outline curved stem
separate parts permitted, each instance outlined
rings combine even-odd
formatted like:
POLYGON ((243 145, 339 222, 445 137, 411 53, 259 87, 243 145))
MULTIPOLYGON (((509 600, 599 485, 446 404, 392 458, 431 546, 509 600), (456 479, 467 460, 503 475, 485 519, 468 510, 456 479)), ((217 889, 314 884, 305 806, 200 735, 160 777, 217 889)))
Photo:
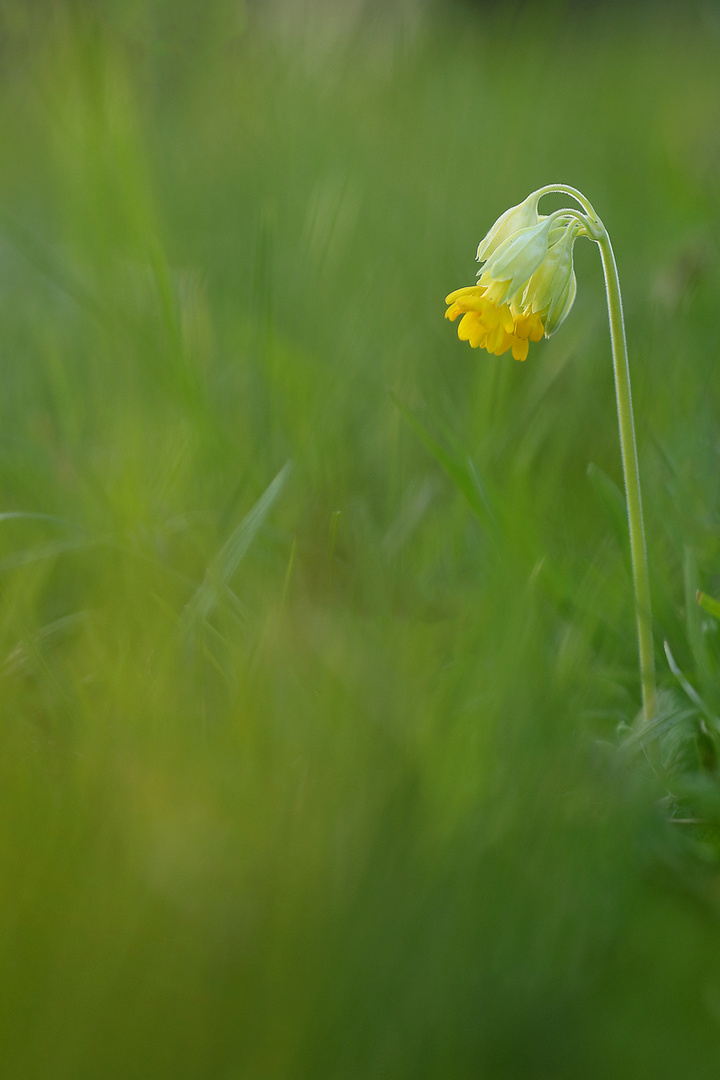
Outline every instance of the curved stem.
POLYGON ((571 207, 564 207, 548 215, 547 221, 555 221, 562 218, 572 218, 583 227, 583 235, 587 235, 592 239, 597 240, 597 219, 588 220, 588 215, 571 207), (587 231, 589 226, 591 231, 587 231))
POLYGON ((538 189, 535 193, 539 198, 546 194, 556 193, 563 194, 567 194, 574 198, 591 217, 600 224, 600 221, 592 205, 586 197, 577 189, 569 185, 561 184, 551 184, 538 189))
POLYGON ((653 717, 656 705, 656 695, 651 606, 648 567, 643 521, 639 473, 631 394, 630 377, 619 281, 615 259, 609 235, 598 218, 600 234, 596 241, 600 249, 606 286, 614 369, 621 450, 627 505, 633 581, 635 594, 639 655, 644 720, 647 724, 653 717))

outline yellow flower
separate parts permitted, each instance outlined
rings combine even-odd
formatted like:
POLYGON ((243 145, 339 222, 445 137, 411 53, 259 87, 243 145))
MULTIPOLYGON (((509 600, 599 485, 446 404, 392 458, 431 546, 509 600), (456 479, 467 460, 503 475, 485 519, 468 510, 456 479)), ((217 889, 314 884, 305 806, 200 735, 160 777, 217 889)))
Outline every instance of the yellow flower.
POLYGON ((583 228, 575 212, 558 211, 548 217, 539 217, 536 210, 537 199, 533 196, 498 219, 480 246, 479 253, 484 265, 479 272, 478 284, 452 292, 445 300, 449 306, 445 314, 452 322, 462 313, 457 336, 475 348, 482 347, 495 356, 511 350, 516 360, 526 360, 529 341, 536 342, 554 332, 566 317, 574 301, 576 288, 572 259, 573 243, 583 228))
POLYGON ((495 355, 501 355, 511 349, 515 360, 525 360, 528 354, 528 341, 538 342, 543 336, 545 329, 539 314, 526 310, 514 314, 509 303, 497 304, 487 298, 487 288, 481 284, 455 290, 445 298, 449 306, 444 315, 452 321, 462 314, 458 329, 458 339, 466 341, 474 348, 480 347, 495 355))

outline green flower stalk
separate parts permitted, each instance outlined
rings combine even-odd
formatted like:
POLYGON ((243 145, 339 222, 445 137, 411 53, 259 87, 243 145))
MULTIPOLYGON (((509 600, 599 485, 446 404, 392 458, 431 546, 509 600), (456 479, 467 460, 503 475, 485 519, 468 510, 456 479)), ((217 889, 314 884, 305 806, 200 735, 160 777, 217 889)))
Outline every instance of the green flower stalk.
POLYGON ((554 333, 566 318, 576 297, 576 282, 573 266, 573 247, 577 237, 587 237, 599 246, 605 278, 616 391, 621 453, 625 484, 637 626, 644 722, 649 723, 655 714, 656 696, 650 591, 628 360, 618 273, 608 232, 588 200, 578 190, 566 185, 547 185, 530 194, 523 202, 503 213, 478 246, 477 259, 481 264, 477 283, 448 294, 446 317, 453 321, 459 317, 458 337, 497 356, 510 351, 516 360, 526 360, 530 344, 554 333), (538 212, 539 199, 554 192, 570 196, 582 209, 565 208, 544 216, 538 212))

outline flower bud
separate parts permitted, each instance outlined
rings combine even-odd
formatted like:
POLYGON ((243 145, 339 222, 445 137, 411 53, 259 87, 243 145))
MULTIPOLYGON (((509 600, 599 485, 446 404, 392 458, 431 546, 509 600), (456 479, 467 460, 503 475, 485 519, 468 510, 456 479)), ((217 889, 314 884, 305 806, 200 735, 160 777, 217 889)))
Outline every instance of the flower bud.
POLYGON ((521 301, 522 306, 540 314, 544 323, 546 336, 550 336, 558 327, 568 314, 574 300, 576 288, 573 266, 573 246, 580 227, 577 221, 574 217, 562 229, 558 238, 551 243, 544 258, 527 282, 521 301))
POLYGON ((519 230, 504 240, 488 259, 479 275, 479 282, 489 288, 495 282, 498 286, 493 293, 493 300, 497 303, 501 303, 512 297, 522 288, 541 265, 548 254, 548 235, 554 224, 553 218, 545 218, 536 225, 519 230))
POLYGON ((541 220, 537 212, 538 197, 537 193, 532 193, 521 203, 508 209, 494 224, 478 246, 476 258, 478 262, 484 261, 508 238, 522 229, 535 225, 541 220))

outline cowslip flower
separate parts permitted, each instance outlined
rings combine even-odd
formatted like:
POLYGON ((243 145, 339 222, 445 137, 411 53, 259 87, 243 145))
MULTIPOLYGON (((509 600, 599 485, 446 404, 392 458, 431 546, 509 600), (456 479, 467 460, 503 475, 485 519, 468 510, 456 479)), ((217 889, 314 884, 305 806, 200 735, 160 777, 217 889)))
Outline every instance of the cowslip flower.
POLYGON ((510 351, 516 360, 526 360, 530 343, 553 334, 566 318, 576 297, 576 282, 573 266, 573 245, 580 235, 598 244, 605 278, 617 401, 621 453, 626 493, 644 720, 649 725, 657 710, 650 591, 627 351, 617 268, 608 232, 587 198, 574 187, 556 183, 539 189, 500 216, 477 248, 477 260, 481 263, 477 283, 449 293, 445 315, 453 322, 461 315, 457 328, 458 338, 498 356, 510 351), (581 209, 567 207, 544 216, 538 212, 539 199, 548 194, 568 195, 581 209))
POLYGON ((530 344, 554 333, 568 315, 576 295, 576 283, 573 268, 573 245, 578 235, 588 235, 584 215, 574 210, 560 210, 548 216, 538 215, 537 205, 541 192, 535 192, 524 201, 501 216, 478 246, 478 260, 482 262, 477 284, 456 290, 446 297, 446 317, 453 321, 461 315, 457 336, 475 348, 483 348, 497 356, 511 350, 515 360, 526 360, 530 344))

